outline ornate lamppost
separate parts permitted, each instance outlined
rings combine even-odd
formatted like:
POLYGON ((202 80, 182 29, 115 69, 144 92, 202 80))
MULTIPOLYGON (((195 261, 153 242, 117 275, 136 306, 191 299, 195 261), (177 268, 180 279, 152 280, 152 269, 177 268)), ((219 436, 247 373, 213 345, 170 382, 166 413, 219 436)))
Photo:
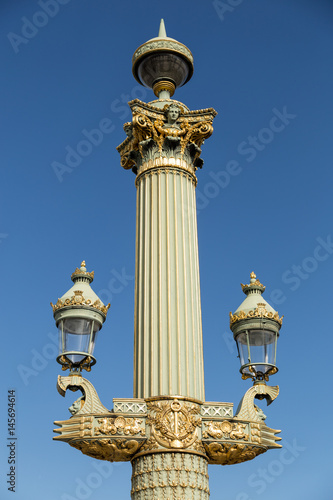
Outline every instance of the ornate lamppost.
POLYGON ((69 376, 58 376, 58 391, 64 396, 67 389, 82 391, 82 396, 70 408, 72 418, 55 422, 58 426, 56 440, 64 441, 91 457, 112 461, 132 461, 132 481, 131 496, 132 500, 163 499, 209 499, 208 464, 234 464, 250 460, 272 448, 279 448, 277 431, 266 426, 264 413, 254 404, 254 398, 266 398, 268 404, 278 396, 278 387, 266 386, 269 376, 276 372, 276 344, 282 320, 262 297, 264 287, 252 272, 249 285, 242 285, 246 299, 230 318, 230 326, 238 347, 243 379, 251 377, 255 383, 245 394, 234 417, 232 403, 205 402, 195 191, 197 182, 196 171, 202 167, 201 145, 213 132, 212 122, 217 112, 211 108, 191 111, 183 104, 171 98, 176 88, 185 84, 193 74, 193 56, 186 46, 167 36, 162 20, 158 36, 140 46, 133 55, 133 74, 141 84, 153 89, 157 99, 147 103, 136 99, 128 103, 132 112, 132 121, 123 125, 127 138, 118 148, 122 166, 135 172, 137 193, 135 308, 134 331, 134 398, 114 398, 111 412, 103 406, 92 384, 81 375, 82 369, 89 369, 94 362, 92 350, 97 332, 105 319, 108 308, 99 300, 90 287, 93 275, 87 272, 84 262, 72 275, 74 286, 53 306, 54 316, 59 329, 60 351, 58 359, 64 369, 70 368, 69 376))

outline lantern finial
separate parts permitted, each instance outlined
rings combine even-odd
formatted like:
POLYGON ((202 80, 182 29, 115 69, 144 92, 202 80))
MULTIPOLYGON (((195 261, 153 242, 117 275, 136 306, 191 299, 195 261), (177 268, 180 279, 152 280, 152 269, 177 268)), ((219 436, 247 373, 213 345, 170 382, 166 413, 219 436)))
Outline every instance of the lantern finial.
POLYGON ((250 277, 250 283, 245 285, 241 283, 241 286, 243 291, 246 295, 251 291, 256 290, 262 293, 264 292, 266 287, 261 283, 254 272, 251 272, 250 277))

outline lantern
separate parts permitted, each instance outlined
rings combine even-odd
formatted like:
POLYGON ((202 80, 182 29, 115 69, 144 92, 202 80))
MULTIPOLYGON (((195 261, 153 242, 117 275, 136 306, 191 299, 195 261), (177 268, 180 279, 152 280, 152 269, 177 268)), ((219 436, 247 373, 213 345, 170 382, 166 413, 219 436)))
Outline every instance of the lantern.
POLYGON ((267 381, 269 377, 277 372, 276 359, 277 342, 282 322, 283 316, 280 318, 277 312, 263 299, 262 294, 265 288, 256 277, 253 271, 250 276, 250 283, 246 285, 241 284, 243 291, 247 297, 234 313, 230 313, 230 327, 232 331, 236 342, 241 365, 240 371, 243 379, 250 378, 254 380, 262 380, 267 381))
POLYGON ((95 345, 98 332, 101 329, 106 317, 110 304, 105 306, 92 289, 90 285, 94 277, 94 272, 87 272, 85 265, 85 261, 83 261, 80 268, 77 268, 71 276, 74 285, 59 299, 55 305, 51 304, 59 334, 59 353, 57 360, 62 366, 63 371, 70 367, 71 372, 76 371, 80 372, 83 368, 89 371, 96 361, 93 355, 95 345))

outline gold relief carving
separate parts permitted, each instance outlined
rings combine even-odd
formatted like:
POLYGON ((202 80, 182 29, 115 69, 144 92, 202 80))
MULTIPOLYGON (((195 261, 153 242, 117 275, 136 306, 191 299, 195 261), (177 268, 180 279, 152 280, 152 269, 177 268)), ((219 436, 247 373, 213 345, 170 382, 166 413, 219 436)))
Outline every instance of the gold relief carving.
MULTIPOLYGON (((142 156, 143 154, 143 147, 142 142, 152 139, 158 144, 159 151, 162 152, 163 144, 166 138, 179 139, 181 147, 181 157, 183 156, 186 145, 192 142, 198 147, 202 146, 203 141, 211 135, 213 131, 212 123, 204 121, 190 125, 186 118, 178 116, 174 122, 169 122, 163 115, 158 119, 152 122, 149 117, 142 113, 133 115, 133 134, 139 142, 139 149, 142 156)), ((178 108, 180 115, 181 109, 178 105, 171 104, 163 111, 167 112, 169 108, 173 107, 178 108)))
POLYGON ((200 412, 200 406, 184 402, 182 404, 179 400, 175 399, 172 401, 167 401, 147 402, 147 406, 150 413, 147 418, 147 422, 151 427, 153 436, 160 445, 169 448, 173 448, 177 449, 186 448, 192 445, 198 438, 197 427, 201 426, 201 418, 197 416, 200 412))
POLYGON ((141 445, 140 442, 133 439, 129 440, 114 439, 105 439, 85 440, 80 440, 70 441, 69 444, 73 447, 80 450, 84 454, 94 458, 111 461, 129 461, 139 449, 141 445))
POLYGON ((202 441, 198 440, 194 442, 191 448, 196 451, 200 453, 205 454, 205 449, 203 444, 202 441))
POLYGON ((245 433, 245 431, 247 424, 232 422, 225 420, 226 421, 218 422, 210 421, 205 423, 206 429, 203 433, 203 438, 208 438, 208 436, 218 439, 224 439, 243 440, 247 441, 249 438, 249 434, 245 433))
POLYGON ((125 169, 132 169, 136 164, 136 157, 135 152, 138 151, 139 147, 137 139, 133 133, 132 123, 128 124, 125 124, 124 127, 127 137, 121 146, 121 150, 119 145, 117 148, 121 155, 120 165, 125 169))
POLYGON ((260 454, 264 453, 267 449, 263 447, 257 447, 245 444, 224 444, 216 442, 210 443, 204 443, 205 450, 209 459, 209 463, 213 464, 228 465, 240 463, 253 459, 260 454))
POLYGON ((132 418, 125 418, 120 416, 114 419, 106 417, 98 419, 98 423, 103 424, 95 428, 95 435, 101 434, 110 435, 118 434, 125 435, 134 435, 138 434, 145 435, 145 430, 141 427, 142 419, 132 418))
POLYGON ((105 307, 99 299, 93 302, 89 299, 85 300, 82 291, 76 290, 71 298, 68 298, 63 301, 60 298, 55 305, 51 302, 51 305, 54 312, 61 308, 69 306, 87 306, 96 309, 100 311, 106 315, 110 307, 110 303, 105 307))
POLYGON ((173 142, 171 150, 179 144, 181 149, 177 150, 177 155, 181 160, 184 155, 186 147, 190 146, 191 155, 193 163, 195 169, 202 166, 202 162, 199 158, 201 152, 200 147, 206 138, 208 138, 213 132, 212 122, 217 113, 211 108, 203 110, 185 111, 181 104, 176 101, 170 100, 170 104, 166 104, 165 109, 162 110, 154 106, 142 102, 137 99, 129 103, 133 114, 133 121, 125 124, 124 127, 127 137, 124 142, 117 147, 117 149, 121 156, 121 165, 126 169, 136 169, 144 158, 147 152, 155 142, 157 146, 157 153, 161 157, 166 154, 167 157, 173 155, 163 151, 163 146, 167 144, 167 151, 173 142), (169 141, 168 145, 165 140, 169 141))
POLYGON ((148 451, 153 449, 157 449, 159 446, 158 442, 156 441, 155 437, 151 436, 150 438, 146 440, 140 449, 140 451, 148 451))
POLYGON ((232 314, 232 312, 229 313, 230 317, 230 326, 236 322, 244 319, 255 318, 266 318, 274 320, 282 326, 283 316, 279 318, 278 312, 273 313, 266 310, 265 304, 261 303, 256 305, 259 306, 254 310, 250 310, 247 314, 243 311, 239 311, 238 314, 232 314))

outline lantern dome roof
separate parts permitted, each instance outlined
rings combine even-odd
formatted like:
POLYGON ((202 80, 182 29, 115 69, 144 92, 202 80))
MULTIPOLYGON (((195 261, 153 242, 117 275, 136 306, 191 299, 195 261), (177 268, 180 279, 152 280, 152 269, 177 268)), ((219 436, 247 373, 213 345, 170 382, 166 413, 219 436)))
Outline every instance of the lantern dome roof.
POLYGON ((80 268, 76 268, 71 277, 74 284, 62 297, 57 300, 56 304, 51 303, 56 323, 63 315, 59 313, 73 309, 76 311, 75 315, 77 316, 77 310, 83 310, 86 312, 94 312, 99 314, 97 318, 102 324, 105 320, 110 304, 106 305, 101 301, 97 295, 92 289, 90 285, 94 278, 94 272, 87 272, 85 261, 82 261, 80 268))
POLYGON ((241 284, 242 289, 246 296, 245 300, 240 305, 233 314, 230 311, 230 327, 237 322, 244 320, 258 318, 264 318, 272 320, 278 323, 281 328, 283 317, 279 317, 278 313, 262 296, 262 295, 266 288, 257 278, 253 271, 250 275, 250 284, 241 284))

